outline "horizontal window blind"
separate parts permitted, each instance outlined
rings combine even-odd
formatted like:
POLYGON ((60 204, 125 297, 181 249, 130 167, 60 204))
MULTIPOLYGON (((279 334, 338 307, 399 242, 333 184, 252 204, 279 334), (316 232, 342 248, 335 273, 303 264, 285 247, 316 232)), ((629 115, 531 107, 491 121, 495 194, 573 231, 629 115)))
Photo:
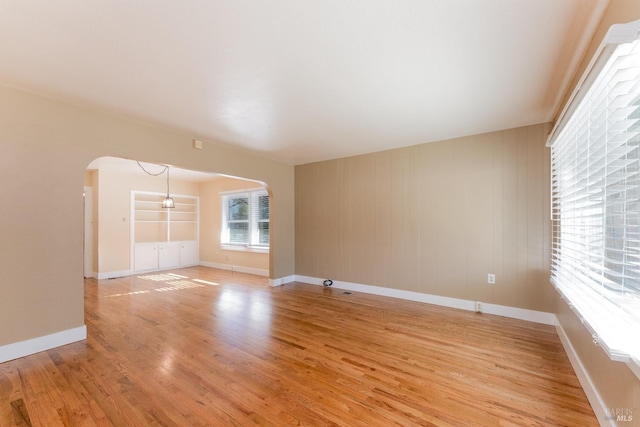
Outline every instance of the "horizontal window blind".
POLYGON ((551 144, 552 158, 552 282, 593 333, 595 342, 602 346, 614 360, 640 359, 640 43, 636 41, 618 45, 551 144))
POLYGON ((268 193, 264 191, 252 193, 252 225, 254 223, 252 241, 259 245, 269 245, 269 218, 270 214, 269 197, 268 193))

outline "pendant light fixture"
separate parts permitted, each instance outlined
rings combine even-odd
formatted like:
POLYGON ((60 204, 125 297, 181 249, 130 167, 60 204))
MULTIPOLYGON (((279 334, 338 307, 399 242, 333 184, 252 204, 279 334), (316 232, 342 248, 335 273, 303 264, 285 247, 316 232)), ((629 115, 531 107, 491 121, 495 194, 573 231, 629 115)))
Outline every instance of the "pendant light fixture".
POLYGON ((175 208, 175 204, 173 199, 170 195, 169 186, 169 166, 166 167, 167 177, 167 194, 163 201, 162 202, 162 208, 175 208))

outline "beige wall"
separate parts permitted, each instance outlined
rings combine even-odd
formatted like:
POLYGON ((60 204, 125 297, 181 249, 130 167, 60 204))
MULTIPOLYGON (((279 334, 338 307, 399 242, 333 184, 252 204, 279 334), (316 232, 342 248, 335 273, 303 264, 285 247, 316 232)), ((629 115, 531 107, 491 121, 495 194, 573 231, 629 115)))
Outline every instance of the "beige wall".
POLYGON ((200 184, 201 204, 200 243, 200 260, 206 263, 221 264, 228 266, 237 266, 252 269, 268 271, 269 267, 268 261, 269 257, 267 253, 250 252, 224 249, 220 246, 221 223, 221 192, 251 189, 263 187, 260 183, 244 180, 225 177, 221 177, 214 180, 200 184))
MULTIPOLYGON (((611 361, 603 350, 594 344, 591 335, 572 310, 558 296, 557 311, 560 326, 565 332, 581 363, 597 390, 606 408, 624 408, 633 409, 634 422, 629 425, 640 425, 640 381, 625 363, 611 361)), ((625 23, 640 19, 640 0, 612 0, 592 40, 578 72, 573 80, 573 87, 583 74, 606 33, 612 24, 625 23)), ((637 339, 636 336, 629 339, 637 339)), ((573 90, 571 86, 569 93, 573 90)))
POLYGON ((554 312, 555 294, 549 282, 549 151, 544 147, 549 125, 537 125, 522 128, 311 164, 296 167, 296 270, 297 274, 485 302, 548 312, 554 312), (488 273, 496 273, 496 285, 487 285, 488 273))
POLYGON ((93 240, 92 249, 92 264, 95 274, 98 270, 99 238, 98 220, 99 204, 99 176, 97 170, 93 170, 91 173, 91 182, 93 202, 92 212, 93 216, 92 231, 93 240))
POLYGON ((192 149, 192 139, 199 136, 186 132, 151 126, 89 109, 85 109, 6 87, 0 87, 0 174, 3 184, 0 188, 0 204, 7 207, 0 210, 0 225, 2 232, 0 243, 0 266, 4 274, 0 286, 0 346, 78 327, 84 325, 83 296, 83 206, 82 194, 86 167, 94 159, 105 155, 173 165, 183 168, 243 177, 267 183, 272 195, 272 236, 270 256, 270 275, 275 278, 294 275, 294 168, 289 166, 205 140, 204 150, 192 149))

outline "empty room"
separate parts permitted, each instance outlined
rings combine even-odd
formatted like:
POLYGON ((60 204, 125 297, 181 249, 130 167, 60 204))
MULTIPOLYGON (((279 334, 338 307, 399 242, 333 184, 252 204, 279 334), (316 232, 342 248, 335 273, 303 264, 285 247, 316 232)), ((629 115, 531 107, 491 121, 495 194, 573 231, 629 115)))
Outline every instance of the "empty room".
POLYGON ((0 0, 0 231, 0 426, 292 425, 327 426, 640 426, 640 4, 637 0, 239 1, 128 2, 0 0))

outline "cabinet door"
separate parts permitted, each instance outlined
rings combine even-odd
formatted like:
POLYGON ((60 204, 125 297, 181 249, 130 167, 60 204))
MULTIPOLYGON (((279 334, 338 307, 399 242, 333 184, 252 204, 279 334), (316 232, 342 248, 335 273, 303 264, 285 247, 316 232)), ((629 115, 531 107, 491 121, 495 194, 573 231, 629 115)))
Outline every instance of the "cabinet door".
POLYGON ((180 243, 180 262, 181 266, 190 266, 199 265, 199 246, 197 241, 185 241, 180 243))
POLYGON ((135 245, 134 252, 134 271, 158 270, 158 244, 139 244, 135 245))
POLYGON ((178 242, 172 243, 165 243, 159 244, 159 269, 171 268, 180 267, 180 245, 178 242))

